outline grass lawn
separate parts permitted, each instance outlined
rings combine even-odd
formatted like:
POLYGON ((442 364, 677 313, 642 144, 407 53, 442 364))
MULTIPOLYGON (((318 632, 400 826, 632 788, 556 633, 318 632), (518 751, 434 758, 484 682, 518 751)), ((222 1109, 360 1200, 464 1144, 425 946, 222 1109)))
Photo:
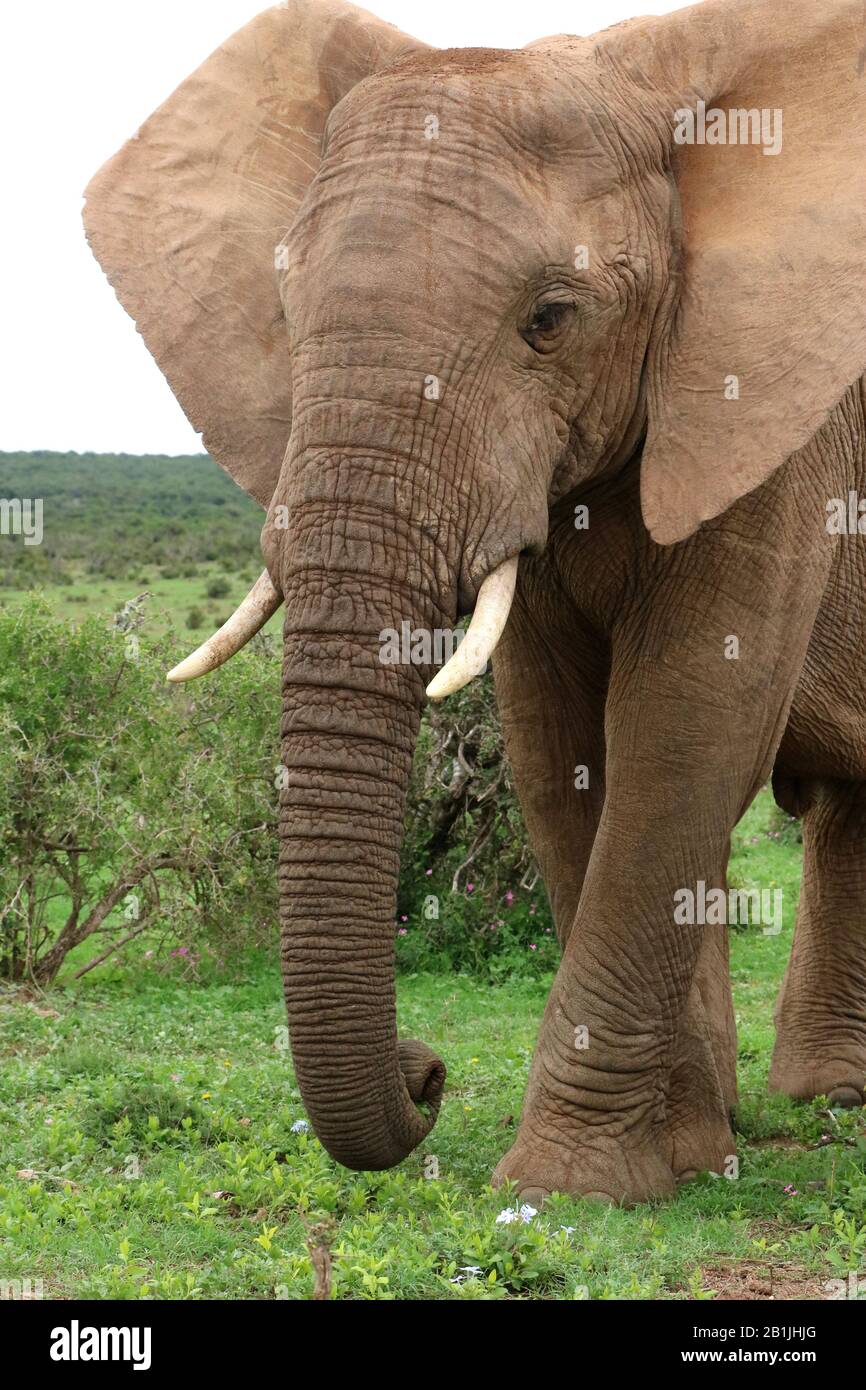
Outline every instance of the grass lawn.
POLYGON ((276 959, 251 958, 239 979, 185 982, 180 958, 159 966, 140 955, 43 996, 18 992, 0 995, 0 1279, 42 1279, 46 1298, 135 1298, 308 1299, 315 1283, 309 1247, 328 1245, 333 1259, 333 1297, 348 1299, 626 1299, 738 1297, 826 1298, 825 1281, 866 1269, 866 1112, 830 1112, 819 1102, 800 1106, 766 1094, 773 1002, 789 950, 801 855, 791 830, 777 831, 769 793, 763 792, 737 831, 731 874, 738 886, 780 886, 785 894, 785 928, 773 938, 754 926, 731 933, 740 1050, 739 1175, 734 1181, 705 1175, 667 1202, 624 1211, 557 1197, 525 1225, 496 1224, 509 1198, 488 1188, 489 1173, 511 1140, 548 982, 526 977, 495 988, 463 975, 400 977, 400 1033, 425 1039, 445 1057, 450 1075, 440 1119, 425 1148, 391 1173, 352 1174, 333 1164, 312 1135, 291 1129, 305 1115, 288 1058, 276 959))

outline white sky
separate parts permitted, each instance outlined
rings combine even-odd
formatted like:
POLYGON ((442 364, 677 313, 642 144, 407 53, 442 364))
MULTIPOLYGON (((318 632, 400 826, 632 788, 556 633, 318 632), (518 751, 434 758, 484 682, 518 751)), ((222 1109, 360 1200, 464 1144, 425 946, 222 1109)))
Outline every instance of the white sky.
MULTIPOLYGON (((45 0, 4 7, 0 28, 0 121, 4 203, 0 224, 0 450, 35 449, 171 454, 201 451, 201 444, 88 250, 80 222, 81 193, 92 174, 217 44, 267 6, 266 0, 45 0)), ((634 14, 663 13, 683 7, 680 0, 412 0, 367 0, 365 7, 418 38, 438 46, 518 47, 536 38, 560 32, 591 33, 634 14)))

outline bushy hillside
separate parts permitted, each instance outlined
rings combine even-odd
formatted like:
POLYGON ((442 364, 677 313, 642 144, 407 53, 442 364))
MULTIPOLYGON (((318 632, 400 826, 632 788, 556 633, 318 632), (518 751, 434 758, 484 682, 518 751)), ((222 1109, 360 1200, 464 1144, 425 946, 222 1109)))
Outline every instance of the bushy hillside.
POLYGON ((257 553, 263 512, 206 454, 180 457, 38 452, 27 453, 0 452, 0 498, 42 499, 44 537, 39 545, 26 545, 22 536, 0 535, 0 583, 6 590, 69 583, 84 574, 109 579, 137 579, 144 569, 168 579, 195 574, 198 566, 216 563, 229 572, 246 566, 257 553))

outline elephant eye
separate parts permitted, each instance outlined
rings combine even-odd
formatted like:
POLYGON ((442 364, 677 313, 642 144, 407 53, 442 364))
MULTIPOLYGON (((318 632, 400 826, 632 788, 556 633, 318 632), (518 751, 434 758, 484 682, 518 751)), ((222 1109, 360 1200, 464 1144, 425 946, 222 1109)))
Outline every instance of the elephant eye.
POLYGON ((574 304, 570 301, 551 301, 536 307, 530 323, 521 333, 525 341, 538 352, 550 351, 561 331, 574 312, 574 304))

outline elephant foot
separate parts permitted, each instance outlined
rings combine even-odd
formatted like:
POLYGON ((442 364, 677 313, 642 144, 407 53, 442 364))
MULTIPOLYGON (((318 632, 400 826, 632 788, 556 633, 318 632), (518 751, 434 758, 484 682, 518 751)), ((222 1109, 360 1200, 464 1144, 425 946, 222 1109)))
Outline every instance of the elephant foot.
POLYGON ((792 1060, 778 1053, 778 1048, 769 1073, 769 1091, 786 1095, 795 1100, 810 1100, 826 1094, 831 1105, 842 1108, 855 1108, 863 1105, 866 1100, 866 1062, 858 1063, 841 1057, 824 1061, 813 1059, 809 1061, 792 1060))
POLYGON ((674 1068, 667 1103, 664 1130, 667 1141, 666 1153, 678 1184, 690 1181, 701 1172, 708 1171, 732 1176, 736 1174, 736 1143, 731 1120, 731 1105, 722 1092, 717 1071, 708 1054, 697 1059, 694 1055, 674 1068))
POLYGON ((560 1142, 519 1135, 515 1143, 498 1163, 491 1182, 495 1188, 508 1180, 515 1184, 520 1201, 538 1208, 551 1193, 556 1192, 616 1205, 632 1205, 672 1194, 677 1189, 674 1172, 653 1144, 636 1145, 627 1149, 613 1140, 598 1140, 588 1145, 571 1148, 560 1142))
POLYGON ((690 1117, 687 1122, 672 1123, 669 1127, 670 1164, 678 1185, 692 1181, 700 1172, 712 1172, 728 1176, 736 1175, 736 1141, 728 1115, 720 1116, 699 1113, 690 1117))

